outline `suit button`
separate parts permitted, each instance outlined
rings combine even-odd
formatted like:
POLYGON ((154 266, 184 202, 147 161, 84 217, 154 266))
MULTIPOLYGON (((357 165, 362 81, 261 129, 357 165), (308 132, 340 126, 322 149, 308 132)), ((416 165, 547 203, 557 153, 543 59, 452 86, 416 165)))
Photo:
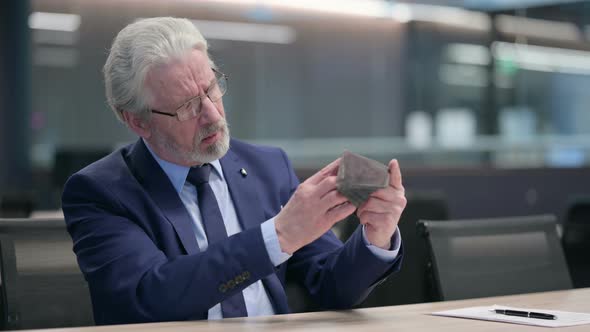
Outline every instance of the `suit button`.
POLYGON ((227 286, 225 284, 221 284, 218 289, 220 289, 218 290, 222 293, 225 293, 227 290, 227 286))
POLYGON ((232 289, 236 286, 236 282, 232 279, 233 280, 229 280, 227 283, 227 287, 230 289, 232 289))

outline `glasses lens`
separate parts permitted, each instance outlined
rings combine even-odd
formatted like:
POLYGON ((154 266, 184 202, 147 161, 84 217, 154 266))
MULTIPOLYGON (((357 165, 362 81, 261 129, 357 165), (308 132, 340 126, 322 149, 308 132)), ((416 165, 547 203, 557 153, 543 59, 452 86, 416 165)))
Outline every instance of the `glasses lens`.
POLYGON ((191 100, 181 106, 178 110, 179 111, 183 113, 189 112, 193 107, 193 101, 191 100))
MULTIPOLYGON (((202 96, 197 96, 192 99, 184 104, 177 110, 176 114, 179 120, 182 121, 188 120, 198 116, 201 110, 202 100, 202 96)), ((207 92, 208 98, 213 102, 220 100, 222 96, 226 93, 227 89, 227 77, 220 73, 216 72, 216 77, 210 86, 207 92)))
POLYGON ((225 93, 227 90, 227 81, 225 76, 223 75, 219 75, 214 83, 210 88, 208 94, 209 98, 214 102, 219 100, 225 93))
POLYGON ((201 98, 197 97, 184 104, 177 113, 178 119, 181 121, 183 121, 196 117, 199 113, 201 105, 201 98))

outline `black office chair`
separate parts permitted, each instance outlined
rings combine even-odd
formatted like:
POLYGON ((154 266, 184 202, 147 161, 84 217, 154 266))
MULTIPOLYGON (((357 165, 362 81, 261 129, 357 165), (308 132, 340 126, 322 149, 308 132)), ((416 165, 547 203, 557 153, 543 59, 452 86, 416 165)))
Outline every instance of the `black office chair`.
POLYGON ((407 203, 398 225, 401 235, 404 248, 404 256, 401 270, 389 277, 375 288, 363 303, 362 307, 372 307, 415 303, 430 302, 434 300, 427 272, 428 249, 421 236, 417 233, 416 225, 419 219, 444 220, 448 218, 448 209, 444 195, 437 192, 407 192, 407 203))
POLYGON ((285 291, 291 313, 299 313, 320 311, 321 309, 312 299, 305 288, 294 280, 287 278, 285 285, 285 291))
POLYGON ((590 287, 590 261, 587 256, 590 251, 590 197, 578 197, 571 202, 567 210, 566 216, 563 225, 563 230, 562 243, 569 269, 573 282, 575 288, 590 287))
POLYGON ((60 194, 67 179, 73 174, 88 165, 100 159, 109 154, 113 150, 109 149, 73 149, 61 148, 56 151, 52 177, 54 187, 57 188, 60 194))
POLYGON ((2 283, 0 289, 1 308, 0 329, 30 329, 94 325, 90 297, 87 284, 77 264, 76 258, 72 250, 72 242, 66 230, 64 219, 41 220, 37 219, 0 219, 0 269, 2 283))
POLYGON ((28 218, 33 210, 33 200, 30 194, 26 193, 20 193, 7 193, 0 195, 0 218, 28 218))
POLYGON ((549 215, 536 216, 465 220, 439 222, 427 221, 420 221, 419 226, 429 245, 432 270, 440 300, 450 300, 567 289, 573 288, 561 245, 556 230, 556 217, 549 215))

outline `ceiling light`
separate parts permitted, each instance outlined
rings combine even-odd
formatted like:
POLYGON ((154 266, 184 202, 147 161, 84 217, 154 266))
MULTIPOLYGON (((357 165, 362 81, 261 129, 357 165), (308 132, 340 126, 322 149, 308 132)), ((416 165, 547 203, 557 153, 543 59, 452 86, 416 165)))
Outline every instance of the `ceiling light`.
POLYGON ((28 21, 29 27, 32 29, 38 29, 60 31, 70 31, 70 32, 78 30, 81 23, 81 19, 80 15, 74 14, 57 13, 43 12, 34 12, 30 14, 28 21))

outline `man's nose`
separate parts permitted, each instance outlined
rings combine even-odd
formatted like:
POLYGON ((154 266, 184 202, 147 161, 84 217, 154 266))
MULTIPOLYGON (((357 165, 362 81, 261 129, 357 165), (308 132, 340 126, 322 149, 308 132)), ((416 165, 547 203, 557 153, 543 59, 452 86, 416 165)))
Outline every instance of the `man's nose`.
POLYGON ((204 123, 210 123, 218 121, 221 117, 220 111, 216 107, 215 103, 213 103, 207 95, 201 99, 200 121, 204 123))

